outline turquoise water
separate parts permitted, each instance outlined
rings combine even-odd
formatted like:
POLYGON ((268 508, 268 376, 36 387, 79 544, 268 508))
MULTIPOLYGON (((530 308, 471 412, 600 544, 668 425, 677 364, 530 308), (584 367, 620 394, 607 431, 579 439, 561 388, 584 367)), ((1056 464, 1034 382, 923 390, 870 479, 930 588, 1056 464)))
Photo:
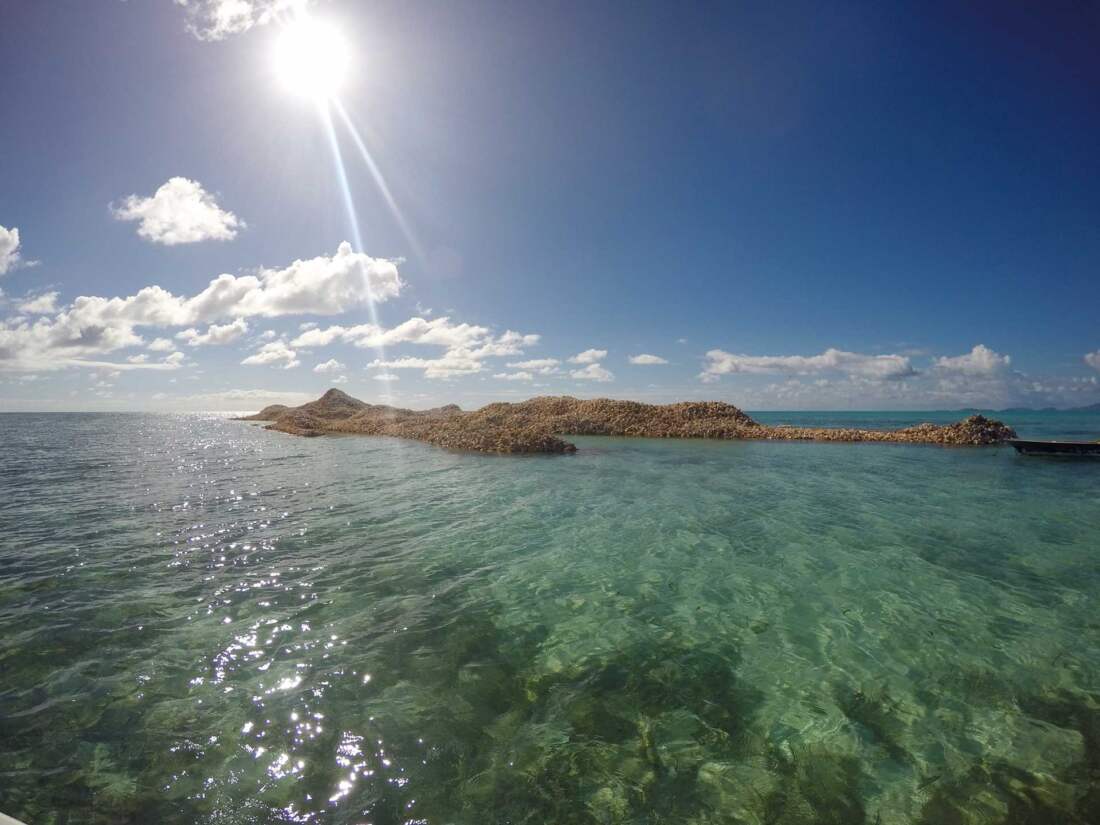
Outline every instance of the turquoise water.
MULTIPOLYGON (((296 439, 215 415, 1 415, 5 445, 0 467, 0 810, 31 823, 952 823, 1090 823, 1100 819, 1100 463, 1020 458, 1009 448, 955 449, 901 445, 579 439, 576 456, 496 457, 448 453, 422 444, 359 437, 296 439)), ((1100 416, 1032 415, 1020 435, 1055 437, 1090 428, 1100 438, 1100 416)), ((892 420, 900 415, 771 413, 760 419, 804 423, 892 420)))

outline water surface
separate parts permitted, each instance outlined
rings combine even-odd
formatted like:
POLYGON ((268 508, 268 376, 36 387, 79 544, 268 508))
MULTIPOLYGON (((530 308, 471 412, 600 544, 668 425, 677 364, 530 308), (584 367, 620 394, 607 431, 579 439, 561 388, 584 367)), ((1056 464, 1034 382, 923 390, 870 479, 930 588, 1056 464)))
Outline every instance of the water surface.
MULTIPOLYGON (((1020 458, 1009 448, 955 449, 904 445, 579 439, 576 456, 498 457, 448 453, 422 444, 360 437, 297 439, 214 415, 2 415, 5 449, 0 465, 0 810, 33 823, 924 823, 1095 822, 1100 820, 1100 464, 1020 458)), ((900 415, 774 413, 757 416, 773 423, 867 423, 900 415)), ((1051 438, 1100 426, 1098 417, 1042 418, 1020 434, 1051 438)))

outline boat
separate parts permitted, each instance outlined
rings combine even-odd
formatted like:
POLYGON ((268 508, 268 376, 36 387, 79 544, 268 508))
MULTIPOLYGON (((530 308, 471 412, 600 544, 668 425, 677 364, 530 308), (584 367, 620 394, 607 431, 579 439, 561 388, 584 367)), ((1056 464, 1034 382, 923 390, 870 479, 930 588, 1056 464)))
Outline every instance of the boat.
POLYGON ((1100 441, 1089 442, 1075 441, 1043 441, 1016 439, 1012 439, 1007 442, 1012 445, 1018 453, 1025 455, 1065 456, 1080 457, 1095 457, 1100 458, 1100 441))

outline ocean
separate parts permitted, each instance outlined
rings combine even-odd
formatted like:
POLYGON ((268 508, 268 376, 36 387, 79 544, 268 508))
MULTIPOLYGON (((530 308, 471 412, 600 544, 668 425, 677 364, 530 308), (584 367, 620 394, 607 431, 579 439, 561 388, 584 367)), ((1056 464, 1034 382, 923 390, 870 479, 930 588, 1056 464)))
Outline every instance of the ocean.
MULTIPOLYGON (((7 414, 0 471, 0 811, 29 823, 374 823, 834 823, 1096 823, 1100 817, 1100 463, 1020 457, 1009 448, 946 448, 916 445, 579 438, 572 456, 490 456, 451 453, 418 443, 360 437, 294 438, 214 414, 7 414)), ((878 427, 958 420, 962 413, 760 413, 766 423, 878 427)), ((1100 413, 1004 413, 1023 437, 1100 439, 1100 413)))

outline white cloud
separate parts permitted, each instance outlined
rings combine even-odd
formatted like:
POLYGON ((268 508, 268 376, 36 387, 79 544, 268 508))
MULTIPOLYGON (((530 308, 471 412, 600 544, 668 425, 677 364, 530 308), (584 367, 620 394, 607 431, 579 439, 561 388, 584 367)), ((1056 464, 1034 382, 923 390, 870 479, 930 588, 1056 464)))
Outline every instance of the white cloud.
POLYGON ((29 314, 52 314, 57 312, 57 306, 58 292, 54 291, 50 291, 25 300, 18 305, 18 311, 29 314))
POLYGON ((16 266, 20 258, 19 251, 20 241, 18 228, 14 227, 10 229, 0 226, 0 275, 5 274, 16 266))
MULTIPOLYGON (((485 327, 467 324, 453 324, 446 316, 430 320, 419 317, 411 318, 392 328, 386 329, 374 324, 366 324, 348 327, 338 325, 307 330, 292 341, 292 346, 307 348, 327 346, 337 341, 353 344, 362 348, 382 348, 404 343, 442 346, 448 348, 470 348, 482 346, 492 342, 489 329, 485 327)), ((515 333, 506 333, 501 338, 517 335, 515 333)))
MULTIPOLYGON (((88 359, 81 359, 77 361, 51 362, 45 366, 51 370, 66 366, 78 366, 96 370, 108 370, 107 377, 116 379, 123 371, 142 370, 165 371, 175 370, 182 366, 184 357, 182 353, 175 353, 159 362, 153 362, 136 355, 124 362, 104 361, 88 359)), ((31 365, 17 362, 9 365, 3 365, 10 369, 20 370, 29 369, 31 365)), ((88 375, 94 378, 98 373, 93 372, 88 375)))
POLYGON ((171 409, 233 410, 240 411, 256 411, 272 404, 283 404, 289 406, 296 406, 315 399, 317 394, 304 392, 257 389, 232 389, 223 391, 186 395, 172 396, 163 393, 157 401, 171 400, 171 409))
POLYGON ((264 25, 307 5, 307 0, 175 0, 176 4, 186 9, 188 16, 188 30, 200 40, 217 41, 245 32, 256 26, 264 25))
POLYGON ((1100 350, 1097 351, 1086 354, 1084 358, 1085 363, 1100 372, 1100 350))
POLYGON ((609 382, 614 380, 614 375, 608 370, 604 368, 598 363, 591 363, 584 368, 570 371, 570 376, 579 380, 588 380, 600 382, 609 382))
POLYGON ((126 221, 139 221, 138 235, 157 244, 173 245, 211 240, 231 240, 245 224, 231 212, 220 209, 214 197, 197 182, 181 177, 173 177, 159 187, 152 197, 129 196, 117 207, 112 205, 111 209, 116 219, 126 221))
POLYGON ((194 314, 210 318, 259 316, 270 317, 299 314, 333 315, 398 296, 404 285, 393 262, 352 251, 350 243, 340 243, 335 255, 295 261, 284 269, 261 269, 258 275, 235 276, 224 274, 215 279, 203 292, 187 301, 185 308, 194 314))
POLYGON ((914 375, 914 370, 908 357, 894 354, 880 355, 867 355, 830 348, 823 353, 811 356, 754 356, 733 354, 717 349, 707 352, 703 371, 700 376, 704 382, 714 382, 722 375, 737 373, 762 374, 798 374, 803 375, 826 372, 835 372, 877 380, 896 379, 914 375))
POLYGON ((148 345, 147 349, 156 352, 171 352, 175 350, 175 345, 172 340, 165 338, 157 338, 148 345))
POLYGON ((990 374, 1004 370, 1011 364, 1011 357, 999 354, 979 343, 968 353, 952 357, 943 357, 936 359, 935 366, 942 369, 969 374, 990 374))
POLYGON ((335 342, 356 342, 365 336, 377 334, 381 327, 371 324, 365 324, 352 327, 347 327, 335 325, 322 329, 315 326, 308 328, 290 342, 292 346, 304 348, 314 348, 328 346, 335 342))
POLYGON ((231 323, 223 325, 209 325, 205 333, 200 334, 196 328, 188 328, 176 334, 176 339, 183 341, 192 347, 210 345, 223 345, 236 340, 248 332, 247 322, 241 317, 231 323))
POLYGON ((0 367, 53 369, 80 364, 80 360, 145 343, 135 329, 140 326, 169 327, 210 323, 227 318, 270 317, 299 314, 333 315, 398 295, 403 285, 394 262, 353 252, 349 244, 341 243, 335 255, 295 261, 284 269, 261 269, 257 274, 237 276, 224 274, 212 280, 206 288, 192 297, 178 297, 158 286, 149 286, 128 297, 79 296, 70 306, 52 318, 43 317, 31 322, 24 318, 0 320, 0 367))
POLYGON ((607 356, 607 350, 592 349, 588 349, 568 359, 571 363, 578 364, 593 364, 599 362, 607 356))
POLYGON ((257 352, 241 361, 241 365, 278 365, 286 369, 297 367, 300 363, 294 350, 290 349, 283 341, 275 341, 263 345, 257 352))
POLYGON ((127 362, 133 364, 142 364, 147 363, 149 359, 148 355, 144 353, 140 353, 127 358, 127 362))
POLYGON ((508 373, 498 373, 493 375, 493 378, 502 380, 515 381, 533 381, 534 377, 532 373, 527 371, 518 371, 520 372, 508 373))
POLYGON ((636 365, 661 365, 668 364, 667 360, 659 356, 648 354, 641 354, 629 357, 629 363, 636 365))
POLYGON ((404 357, 390 360, 378 359, 371 362, 369 366, 373 368, 396 369, 423 369, 425 378, 450 378, 482 372, 484 364, 466 351, 449 351, 439 358, 429 359, 413 357, 404 357))
POLYGON ((560 360, 555 358, 544 358, 542 359, 532 359, 524 361, 507 363, 507 366, 513 368, 520 370, 529 371, 544 375, 553 374, 559 372, 560 360))
POLYGON ((15 227, 8 229, 0 225, 0 276, 18 268, 35 266, 40 262, 24 260, 21 256, 20 249, 20 238, 19 229, 15 227))
POLYGON ((400 380, 397 374, 383 372, 374 375, 371 377, 375 380, 391 382, 400 380))
POLYGON ((313 368, 313 372, 321 374, 339 372, 346 369, 345 365, 335 359, 331 359, 329 360, 318 364, 313 368))
POLYGON ((324 347, 336 342, 351 343, 358 347, 381 349, 402 344, 437 346, 445 348, 445 353, 437 358, 404 357, 389 359, 377 359, 369 366, 391 369, 422 369, 426 378, 448 378, 480 372, 485 369, 483 361, 488 358, 522 355, 525 347, 537 344, 541 337, 536 334, 523 334, 509 330, 495 337, 487 327, 463 323, 454 325, 447 316, 431 320, 416 316, 388 330, 373 323, 347 327, 337 325, 307 330, 291 341, 291 346, 303 348, 324 347))

